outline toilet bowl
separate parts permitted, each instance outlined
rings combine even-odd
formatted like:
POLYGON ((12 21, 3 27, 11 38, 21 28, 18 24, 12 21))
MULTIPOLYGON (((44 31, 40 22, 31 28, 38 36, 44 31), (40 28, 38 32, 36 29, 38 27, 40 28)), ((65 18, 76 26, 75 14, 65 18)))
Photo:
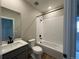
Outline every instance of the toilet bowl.
POLYGON ((32 47, 34 53, 38 54, 42 54, 43 51, 41 47, 39 46, 36 46, 32 47))
POLYGON ((42 47, 38 46, 35 46, 35 39, 32 39, 28 40, 28 41, 31 46, 33 51, 32 55, 33 59, 41 59, 41 54, 42 56, 43 51, 42 47))

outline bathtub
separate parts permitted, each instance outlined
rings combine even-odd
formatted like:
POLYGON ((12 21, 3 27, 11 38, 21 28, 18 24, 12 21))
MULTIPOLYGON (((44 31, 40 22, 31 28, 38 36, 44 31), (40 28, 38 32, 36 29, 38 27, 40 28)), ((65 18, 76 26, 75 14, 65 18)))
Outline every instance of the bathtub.
POLYGON ((57 59, 63 59, 63 46, 55 43, 43 40, 39 41, 41 42, 37 42, 37 45, 39 45, 43 48, 43 52, 46 53, 51 56, 56 58, 57 59))

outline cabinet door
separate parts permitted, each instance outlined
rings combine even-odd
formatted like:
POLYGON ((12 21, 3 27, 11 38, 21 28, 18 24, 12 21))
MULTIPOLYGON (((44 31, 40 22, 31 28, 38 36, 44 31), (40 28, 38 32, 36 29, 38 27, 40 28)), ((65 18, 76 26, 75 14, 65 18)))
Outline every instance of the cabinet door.
POLYGON ((3 59, 27 59, 28 53, 28 51, 27 46, 22 46, 24 47, 19 48, 8 53, 3 55, 3 59))
POLYGON ((26 56, 26 52, 24 52, 16 56, 17 58, 18 59, 27 59, 26 56))
POLYGON ((17 59, 15 56, 14 58, 10 58, 13 59, 17 59))

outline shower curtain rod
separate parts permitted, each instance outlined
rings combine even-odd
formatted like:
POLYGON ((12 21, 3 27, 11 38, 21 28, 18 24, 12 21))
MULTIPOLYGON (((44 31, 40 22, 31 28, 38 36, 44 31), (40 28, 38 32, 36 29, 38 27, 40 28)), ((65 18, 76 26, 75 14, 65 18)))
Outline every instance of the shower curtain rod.
POLYGON ((55 10, 45 13, 42 14, 36 17, 42 16, 53 12, 60 10, 65 8, 64 7, 60 7, 62 8, 59 8, 55 10))

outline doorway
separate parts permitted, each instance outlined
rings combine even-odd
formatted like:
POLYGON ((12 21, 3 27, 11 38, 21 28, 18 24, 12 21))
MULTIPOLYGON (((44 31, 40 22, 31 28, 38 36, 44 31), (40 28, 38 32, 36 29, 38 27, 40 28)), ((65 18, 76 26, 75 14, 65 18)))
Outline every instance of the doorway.
POLYGON ((77 24, 76 22, 77 26, 75 27, 77 27, 76 36, 76 59, 79 59, 79 15, 77 18, 77 24))

